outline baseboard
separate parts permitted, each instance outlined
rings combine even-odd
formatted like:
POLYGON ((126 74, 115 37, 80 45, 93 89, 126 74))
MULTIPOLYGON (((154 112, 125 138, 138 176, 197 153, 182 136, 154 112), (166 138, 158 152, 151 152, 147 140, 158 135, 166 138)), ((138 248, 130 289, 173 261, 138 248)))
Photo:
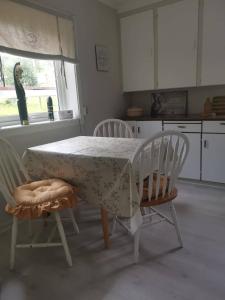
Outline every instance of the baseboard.
POLYGON ((221 183, 210 182, 197 180, 187 179, 178 179, 178 182, 191 184, 193 185, 204 186, 208 187, 217 188, 225 190, 225 184, 221 183))

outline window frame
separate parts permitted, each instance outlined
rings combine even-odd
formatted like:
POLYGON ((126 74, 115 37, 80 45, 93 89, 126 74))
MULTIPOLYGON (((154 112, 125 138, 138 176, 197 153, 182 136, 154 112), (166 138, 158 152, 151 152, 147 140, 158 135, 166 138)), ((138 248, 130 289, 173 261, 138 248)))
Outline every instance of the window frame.
MULTIPOLYGON (((60 61, 52 60, 54 65, 54 69, 56 85, 56 95, 57 95, 59 111, 62 110, 68 109, 68 100, 66 96, 65 86, 65 82, 66 78, 65 79, 64 74, 61 74, 61 76, 57 76, 56 71, 56 64, 62 64, 63 68, 64 66, 64 62, 60 61)), ((73 109, 73 120, 77 120, 81 119, 80 102, 79 90, 78 69, 78 64, 73 64, 75 82, 74 83, 74 88, 76 89, 76 93, 77 103, 74 104, 77 106, 75 115, 75 109, 73 109)), ((21 125, 22 126, 30 126, 28 125, 22 125, 20 123, 19 113, 18 111, 18 115, 0 116, 0 128, 2 128, 21 125)), ((35 113, 31 113, 28 115, 29 119, 29 124, 40 124, 44 122, 48 122, 49 120, 48 116, 48 112, 37 112, 35 113)), ((58 111, 54 111, 55 122, 60 121, 61 121, 58 116, 58 111)))

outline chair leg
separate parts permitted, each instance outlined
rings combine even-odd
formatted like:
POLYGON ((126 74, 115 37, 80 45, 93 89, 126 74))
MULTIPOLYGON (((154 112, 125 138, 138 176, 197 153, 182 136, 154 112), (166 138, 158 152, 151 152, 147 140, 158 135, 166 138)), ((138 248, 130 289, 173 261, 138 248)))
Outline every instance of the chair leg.
POLYGON ((174 224, 176 231, 178 239, 179 242, 181 247, 183 247, 183 244, 180 230, 178 222, 175 208, 172 202, 168 205, 170 205, 171 216, 174 223, 174 224))
POLYGON ((13 216, 12 230, 11 237, 11 246, 10 263, 10 270, 13 270, 14 269, 15 261, 16 243, 17 239, 18 227, 18 220, 16 216, 13 216))
POLYGON ((109 231, 108 216, 108 212, 103 208, 101 208, 101 219, 103 234, 105 248, 108 249, 110 248, 111 242, 109 236, 109 231))
POLYGON ((58 212, 54 212, 54 214, 56 221, 57 225, 61 240, 65 253, 66 258, 67 262, 70 267, 72 266, 72 260, 71 256, 67 242, 65 234, 61 220, 60 216, 58 212))
POLYGON ((116 230, 117 220, 117 216, 114 216, 113 219, 112 223, 111 236, 113 236, 113 234, 114 234, 116 230))
POLYGON ((137 263, 138 263, 139 259, 139 250, 140 234, 140 227, 136 232, 134 236, 134 262, 137 263))
POLYGON ((70 208, 69 207, 68 211, 73 225, 75 233, 78 234, 79 234, 79 228, 77 224, 76 220, 74 216, 73 210, 70 208))

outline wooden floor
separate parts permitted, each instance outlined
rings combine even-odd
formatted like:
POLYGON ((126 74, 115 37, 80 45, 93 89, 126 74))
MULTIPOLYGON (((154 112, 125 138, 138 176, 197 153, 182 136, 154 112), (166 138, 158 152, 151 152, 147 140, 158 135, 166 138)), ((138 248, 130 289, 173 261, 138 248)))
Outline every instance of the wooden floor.
MULTIPOLYGON (((17 250, 16 272, 8 272, 9 248, 9 235, 0 236, 0 300, 7 300, 53 300, 90 300, 168 300, 172 299, 185 300, 225 300, 225 189, 194 185, 187 183, 178 183, 179 196, 175 202, 183 236, 184 244, 184 249, 177 249, 178 244, 174 230, 169 224, 161 224, 154 227, 147 227, 142 231, 141 242, 140 264, 133 265, 132 246, 132 240, 119 229, 112 241, 112 246, 110 250, 104 250, 101 235, 101 228, 98 211, 88 207, 82 207, 79 224, 81 231, 80 236, 69 235, 68 239, 73 259, 73 268, 68 268, 65 263, 64 254, 62 248, 49 249, 17 250)), ((66 231, 71 231, 70 226, 66 224, 66 231)), ((26 230, 22 236, 26 237, 26 230)))

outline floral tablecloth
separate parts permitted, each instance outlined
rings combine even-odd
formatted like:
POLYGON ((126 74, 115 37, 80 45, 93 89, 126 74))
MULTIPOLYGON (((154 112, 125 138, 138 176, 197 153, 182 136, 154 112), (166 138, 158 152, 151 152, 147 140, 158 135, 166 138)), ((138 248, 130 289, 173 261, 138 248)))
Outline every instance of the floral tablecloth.
POLYGON ((82 136, 30 148, 25 151, 23 158, 26 167, 31 178, 35 180, 53 177, 63 179, 78 187, 81 198, 96 206, 103 207, 109 212, 118 216, 131 218, 130 229, 133 233, 141 225, 142 221, 135 177, 132 165, 132 159, 134 154, 137 149, 144 141, 144 139, 108 138, 100 137, 88 137, 82 136))

